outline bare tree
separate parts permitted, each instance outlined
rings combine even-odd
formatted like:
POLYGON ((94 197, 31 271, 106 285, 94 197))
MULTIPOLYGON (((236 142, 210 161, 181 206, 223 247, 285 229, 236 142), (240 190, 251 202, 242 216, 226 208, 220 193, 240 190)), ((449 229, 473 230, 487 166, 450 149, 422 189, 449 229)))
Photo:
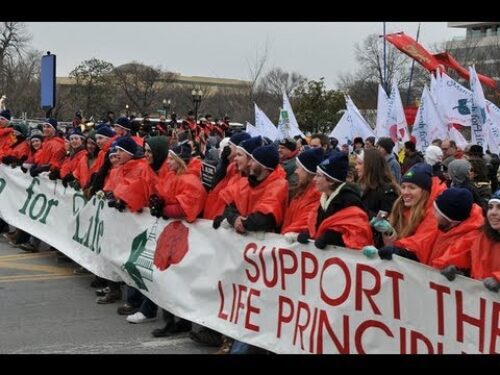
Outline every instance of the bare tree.
POLYGON ((159 98, 161 93, 165 86, 165 82, 169 82, 174 77, 174 73, 164 72, 160 69, 137 62, 134 62, 120 66, 114 69, 113 73, 116 83, 132 106, 132 109, 142 113, 149 112, 152 108, 153 103, 159 98))
POLYGON ((291 92, 307 79, 300 74, 296 72, 285 72, 282 68, 276 67, 270 70, 260 79, 259 84, 259 89, 266 92, 275 97, 278 101, 282 101, 283 92, 290 96, 291 92))
POLYGON ((74 79, 75 83, 71 88, 69 94, 71 98, 70 105, 73 105, 74 110, 82 110, 84 117, 98 116, 108 110, 112 107, 111 98, 113 98, 115 89, 112 83, 111 73, 113 69, 113 65, 108 62, 94 58, 83 62, 70 72, 70 78, 74 79))

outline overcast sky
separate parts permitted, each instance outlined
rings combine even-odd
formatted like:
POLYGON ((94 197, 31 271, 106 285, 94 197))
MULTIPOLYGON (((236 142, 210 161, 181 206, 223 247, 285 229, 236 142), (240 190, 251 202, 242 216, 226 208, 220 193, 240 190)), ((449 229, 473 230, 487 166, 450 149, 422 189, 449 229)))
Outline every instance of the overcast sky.
MULTIPOLYGON (((67 76, 71 70, 84 60, 94 57, 119 65, 134 60, 185 75, 243 79, 249 79, 248 60, 255 60, 256 52, 268 46, 267 70, 273 66, 300 73, 310 79, 325 78, 328 88, 335 88, 339 74, 355 71, 354 46, 371 33, 383 34, 383 22, 255 22, 243 23, 237 22, 213 23, 187 22, 183 23, 167 22, 136 23, 124 22, 59 22, 33 22, 26 25, 33 37, 32 44, 34 48, 57 55, 57 76, 67 76)), ((465 29, 448 29, 446 22, 422 22, 420 40, 424 47, 430 47, 433 43, 446 41, 455 36, 465 36, 465 29)), ((387 22, 387 33, 402 31, 415 38, 418 22, 387 22)))

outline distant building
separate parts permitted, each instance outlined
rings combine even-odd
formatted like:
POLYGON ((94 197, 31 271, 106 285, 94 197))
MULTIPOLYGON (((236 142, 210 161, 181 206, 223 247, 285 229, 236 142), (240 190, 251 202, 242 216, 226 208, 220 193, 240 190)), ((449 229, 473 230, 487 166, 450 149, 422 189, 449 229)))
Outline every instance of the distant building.
POLYGON ((500 80, 500 22, 448 22, 448 27, 459 28, 463 28, 467 31, 465 37, 455 37, 448 45, 452 55, 466 67, 474 64, 478 72, 486 75, 496 80, 500 80))
MULTIPOLYGON (((196 76, 185 76, 178 73, 167 73, 162 80, 163 83, 169 85, 173 88, 185 88, 190 89, 195 88, 199 88, 205 92, 209 92, 213 94, 222 89, 227 89, 236 91, 248 90, 251 84, 249 81, 243 80, 224 78, 220 78, 196 76)), ((70 86, 75 84, 75 80, 69 77, 56 77, 56 84, 63 86, 70 86)))

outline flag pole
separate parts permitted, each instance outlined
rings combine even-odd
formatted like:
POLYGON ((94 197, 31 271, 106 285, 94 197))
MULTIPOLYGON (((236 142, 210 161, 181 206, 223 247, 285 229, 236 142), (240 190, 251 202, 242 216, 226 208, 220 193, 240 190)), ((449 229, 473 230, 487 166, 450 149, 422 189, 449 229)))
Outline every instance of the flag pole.
MULTIPOLYGON (((409 105, 411 90, 412 81, 414 70, 415 63, 415 59, 412 59, 412 61, 410 73, 408 90, 407 95, 406 103, 407 107, 409 105)), ((416 42, 418 43, 420 31, 421 23, 419 23, 418 26, 416 38, 416 42)))
POLYGON ((387 70, 386 51, 386 22, 383 22, 383 62, 384 66, 383 69, 384 75, 383 79, 384 83, 384 88, 387 95, 388 90, 387 83, 387 70))

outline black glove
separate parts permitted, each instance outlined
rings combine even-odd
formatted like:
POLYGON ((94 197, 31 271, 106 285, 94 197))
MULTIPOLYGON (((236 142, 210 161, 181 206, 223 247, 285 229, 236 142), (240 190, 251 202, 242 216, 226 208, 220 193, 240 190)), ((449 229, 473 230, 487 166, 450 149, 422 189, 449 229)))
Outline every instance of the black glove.
POLYGON ((27 173, 28 169, 23 166, 21 166, 21 170, 23 173, 27 173))
POLYGON ((75 179, 74 180, 69 182, 69 186, 70 186, 77 191, 80 191, 81 187, 79 181, 75 179))
POLYGON ((164 202, 158 195, 154 194, 152 195, 151 195, 149 200, 148 205, 149 206, 151 215, 156 217, 158 218, 162 217, 162 213, 164 204, 164 202))
POLYGON ((38 166, 35 165, 31 167, 30 172, 29 172, 31 177, 37 177, 41 172, 41 171, 38 166))
POLYGON ((48 176, 50 180, 55 180, 60 178, 60 171, 58 169, 54 169, 49 172, 49 176, 48 176))
POLYGON ((222 153, 221 154, 221 160, 226 163, 228 162, 228 159, 231 152, 231 149, 229 145, 226 145, 223 149, 222 153))
POLYGON ((48 165, 44 165, 40 166, 36 165, 30 169, 30 174, 32 177, 36 177, 42 172, 48 171, 50 168, 50 166, 48 165))
POLYGON ((341 235, 337 233, 330 230, 326 230, 322 235, 315 240, 315 246, 319 249, 324 249, 327 245, 331 245, 335 244, 337 239, 337 238, 341 235))
POLYGON ((106 192, 105 193, 105 198, 108 200, 115 200, 115 198, 112 192, 110 191, 106 192))
POLYGON ((16 157, 7 155, 2 158, 2 163, 9 165, 13 163, 15 163, 19 160, 16 157))
POLYGON ((390 260, 392 260, 393 255, 396 251, 396 248, 392 246, 384 246, 378 250, 378 254, 381 259, 390 260))
POLYGON ((453 281, 455 278, 457 274, 461 275, 465 274, 463 272, 459 270, 456 266, 452 265, 451 265, 444 268, 440 271, 441 274, 446 277, 449 281, 453 281))
POLYGON ((309 232, 302 232, 298 234, 297 241, 302 244, 306 244, 309 243, 310 236, 309 232))
POLYGON ((120 212, 123 212, 126 208, 127 207, 125 202, 121 200, 117 200, 114 207, 120 212))
POLYGON ((483 283, 486 288, 491 291, 494 292, 498 293, 498 292, 500 289, 500 281, 498 280, 494 277, 488 277, 483 280, 483 283))
POLYGON ((212 225, 214 229, 218 229, 219 228, 221 224, 224 219, 224 216, 221 215, 214 218, 213 223, 212 225))
POLYGON ((62 183, 64 187, 67 187, 69 183, 75 180, 75 178, 72 173, 68 173, 62 180, 62 183))

